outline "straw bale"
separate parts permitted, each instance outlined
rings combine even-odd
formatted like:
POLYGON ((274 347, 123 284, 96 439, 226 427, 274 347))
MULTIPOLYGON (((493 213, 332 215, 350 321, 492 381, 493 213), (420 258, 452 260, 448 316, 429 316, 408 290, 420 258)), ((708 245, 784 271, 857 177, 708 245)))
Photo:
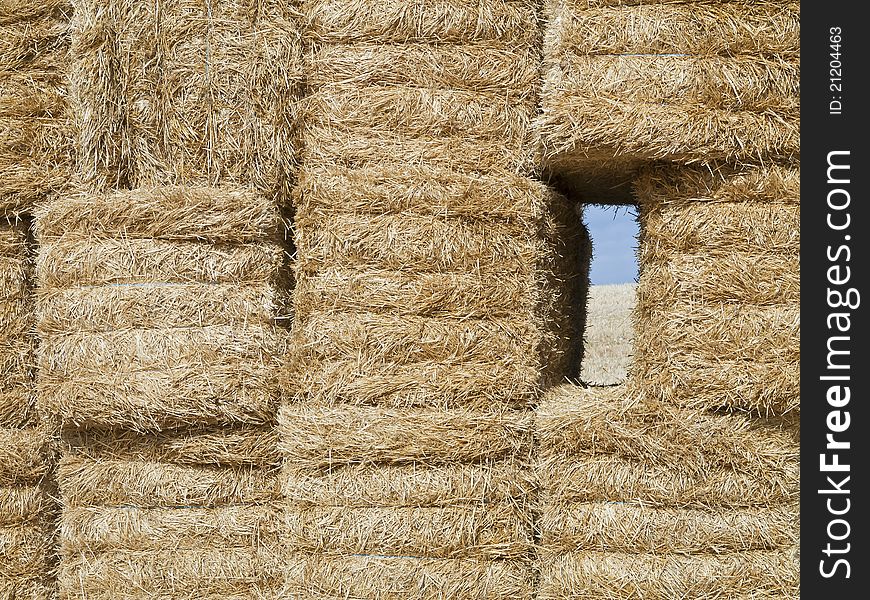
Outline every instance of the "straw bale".
POLYGON ((103 194, 81 193, 66 195, 38 207, 35 213, 35 232, 42 241, 61 238, 85 241, 93 238, 157 239, 162 240, 205 240, 217 243, 241 243, 273 238, 279 233, 281 222, 277 207, 259 194, 241 187, 191 187, 166 186, 115 191, 103 194))
POLYGON ((766 168, 718 168, 707 170, 660 166, 644 170, 635 187, 640 202, 642 230, 640 248, 641 269, 636 312, 635 380, 648 393, 679 405, 697 408, 723 408, 779 414, 799 409, 800 257, 799 169, 786 166, 766 168))
MULTIPOLYGON (((544 38, 544 77, 542 112, 536 123, 545 167, 574 181, 586 192, 608 194, 613 179, 623 180, 633 169, 616 169, 606 163, 609 157, 624 159, 660 159, 704 163, 718 159, 749 162, 799 156, 800 3, 792 1, 755 3, 735 2, 580 2, 572 0, 553 0, 547 4, 547 26, 544 38), (600 183, 583 173, 591 168, 606 175, 600 183)), ((626 199, 624 184, 618 198, 626 199)))
POLYGON ((0 527, 0 597, 15 599, 22 598, 45 599, 51 598, 49 576, 51 569, 52 541, 50 537, 42 527, 25 525, 8 527, 0 527))
POLYGON ((726 203, 739 202, 800 204, 800 163, 788 164, 776 164, 735 167, 720 165, 710 165, 704 167, 660 164, 651 166, 640 172, 635 184, 636 195, 647 205, 688 205, 696 207, 698 203, 726 203))
POLYGON ((102 460, 65 456, 59 461, 57 469, 60 492, 67 506, 151 506, 155 507, 240 505, 280 500, 280 484, 277 473, 273 470, 247 467, 218 467, 203 465, 182 466, 169 463, 133 459, 102 460))
POLYGON ((39 330, 42 335, 58 335, 68 332, 93 333, 149 327, 161 330, 180 329, 199 323, 215 326, 241 326, 246 323, 265 325, 273 320, 281 305, 288 301, 283 293, 272 285, 225 283, 216 284, 200 283, 180 283, 161 285, 78 286, 64 289, 40 290, 37 311, 39 330))
POLYGON ((140 550, 165 548, 190 549, 248 547, 276 547, 282 530, 280 502, 263 505, 221 505, 205 508, 194 507, 142 508, 133 506, 111 507, 102 506, 84 507, 65 507, 59 527, 63 554, 70 555, 80 552, 101 552, 122 549, 140 550))
MULTIPOLYGON (((688 359, 674 363, 667 373, 658 372, 646 382, 646 392, 683 407, 707 410, 725 409, 735 411, 747 411, 765 415, 795 413, 800 411, 800 366, 798 362, 761 363, 732 360, 717 362, 688 359)), ((638 369, 651 369, 645 361, 638 369)), ((637 356, 635 360, 639 362, 647 357, 637 356)))
POLYGON ((686 254, 673 254, 668 262, 641 264, 637 306, 640 311, 651 305, 664 307, 679 300, 708 303, 737 303, 743 305, 776 305, 798 303, 800 299, 800 257, 796 254, 762 254, 737 250, 724 250, 686 254))
POLYGON ((206 4, 193 0, 174 0, 157 4, 122 1, 75 0, 72 47, 75 58, 71 68, 72 101, 79 120, 80 169, 83 180, 99 189, 113 186, 251 184, 274 200, 282 201, 288 193, 296 158, 295 122, 302 75, 301 40, 295 3, 236 0, 206 4))
POLYGON ((796 557, 797 547, 785 550, 739 552, 723 554, 667 555, 586 551, 546 557, 541 561, 542 569, 538 597, 542 600, 556 600, 604 598, 637 599, 701 599, 714 597, 726 599, 755 600, 781 598, 795 598, 799 596, 799 565, 796 557))
POLYGON ((346 132, 364 128, 373 136, 422 137, 442 138, 463 137, 481 144, 503 141, 517 153, 526 151, 531 119, 535 113, 534 99, 519 99, 515 101, 506 101, 503 93, 445 89, 421 89, 375 85, 364 87, 333 85, 324 87, 306 99, 306 126, 332 127, 346 132))
POLYGON ((798 254, 800 247, 800 209, 798 204, 778 203, 709 203, 697 202, 689 204, 658 205, 650 208, 643 214, 643 246, 640 261, 645 264, 664 261, 674 254, 683 254, 695 252, 720 252, 739 247, 744 252, 758 254, 798 254))
MULTIPOLYGON (((26 222, 0 216, 0 430, 31 425, 35 417, 33 408, 35 403, 32 387, 32 368, 35 340, 32 334, 33 314, 30 285, 31 265, 27 242, 26 222)), ((9 457, 0 455, 0 464, 6 465, 9 457)), ((18 451, 8 448, 9 452, 13 455, 18 451)))
POLYGON ((326 315, 315 314, 298 325, 299 342, 286 372, 288 385, 304 391, 309 400, 323 402, 373 403, 390 406, 477 406, 485 408, 496 403, 522 407, 535 397, 541 376, 538 348, 550 342, 532 318, 474 320, 415 317, 392 317, 388 314, 364 313, 338 313, 326 315))
POLYGON ((721 304, 699 304, 679 303, 664 309, 652 310, 641 317, 649 320, 649 325, 635 338, 636 353, 642 355, 645 361, 668 365, 670 370, 679 370, 684 361, 695 363, 743 360, 749 362, 788 364, 800 362, 800 308, 798 303, 768 306, 721 304))
POLYGON ((428 558, 393 556, 347 556, 337 557, 318 554, 293 556, 288 562, 288 582, 284 590, 294 598, 390 600, 404 600, 411 598, 422 600, 441 600, 445 598, 460 600, 529 600, 534 597, 533 577, 529 564, 522 561, 428 558))
POLYGON ((65 189, 70 179, 73 160, 72 132, 63 71, 69 46, 69 21, 71 9, 67 0, 43 2, 28 0, 5 1, 0 9, 0 119, 5 124, 0 130, 0 211, 7 214, 29 211, 35 203, 65 189))
POLYGON ((539 32, 533 26, 538 20, 538 0, 485 0, 471 4, 458 0, 414 0, 402 2, 380 2, 376 0, 358 0, 353 3, 336 0, 314 0, 306 3, 307 20, 305 30, 306 37, 317 42, 375 42, 391 44, 420 42, 463 43, 490 40, 532 45, 539 43, 539 32))
POLYGON ((481 461, 508 456, 522 456, 530 451, 532 418, 527 411, 500 410, 484 411, 477 410, 405 409, 354 406, 330 407, 284 404, 279 411, 279 429, 281 448, 287 460, 301 469, 323 469, 345 464, 405 464, 440 465, 481 461))
POLYGON ((501 171, 496 174, 464 173, 430 164, 402 163, 369 165, 364 169, 349 169, 328 164, 307 164, 300 170, 296 201, 297 210, 313 219, 341 213, 364 215, 399 215, 407 213, 436 216, 447 219, 460 218, 471 221, 519 223, 530 228, 538 227, 540 222, 565 203, 553 189, 534 179, 501 171))
POLYGON ((278 436, 273 426, 269 425, 260 427, 201 426, 143 434, 122 430, 114 430, 110 434, 102 431, 70 430, 64 431, 64 439, 75 456, 86 457, 99 462, 130 459, 168 463, 179 466, 184 465, 276 467, 281 464, 281 456, 277 448, 278 436))
POLYGON ((400 156, 406 164, 417 165, 424 164, 461 171, 476 173, 490 173, 504 171, 515 173, 525 173, 535 167, 530 152, 517 153, 517 145, 514 141, 501 139, 489 140, 485 143, 460 136, 442 137, 431 135, 407 136, 397 133, 372 131, 369 127, 341 128, 333 126, 323 127, 312 125, 302 135, 307 160, 315 163, 340 165, 349 169, 367 169, 395 163, 400 156))
POLYGON ((41 428, 28 427, 30 428, 0 428, 0 486, 37 482, 47 475, 49 469, 50 442, 48 431, 41 428))
POLYGON ((78 285, 133 284, 263 282, 274 280, 281 263, 282 251, 278 244, 266 243, 234 244, 211 244, 206 242, 116 238, 94 239, 87 241, 62 238, 42 243, 36 263, 37 284, 44 289, 78 285))
POLYGON ((495 559, 515 559, 527 556, 531 550, 532 534, 530 515, 512 506, 495 504, 490 506, 406 507, 310 507, 289 511, 286 516, 285 540, 294 550, 308 553, 340 555, 382 555, 445 558, 473 557, 495 559))
POLYGON ((79 426, 123 426, 139 431, 195 423, 267 423, 273 418, 277 396, 274 368, 278 360, 273 351, 278 347, 277 331, 269 327, 250 325, 246 327, 213 326, 173 329, 137 329, 98 333, 76 333, 54 336, 40 348, 39 362, 41 374, 38 386, 41 404, 48 413, 79 426))
POLYGON ((536 467, 539 481, 546 482, 541 497, 546 503, 573 502, 612 502, 635 501, 651 507, 673 507, 709 509, 765 507, 796 501, 799 494, 800 467, 797 454, 780 469, 765 473, 744 473, 729 467, 711 466, 701 471, 678 464, 656 464, 641 460, 623 458, 609 453, 592 456, 556 454, 539 461, 536 467))
POLYGON ((663 3, 652 5, 617 6, 571 10, 572 0, 567 0, 559 27, 558 41, 551 49, 559 56, 565 53, 614 55, 627 54, 645 54, 652 55, 673 54, 738 56, 743 55, 779 56, 796 54, 800 47, 800 4, 796 1, 772 3, 765 2, 679 3, 663 3))
POLYGON ((454 505, 485 506, 501 502, 521 504, 533 493, 536 487, 529 472, 519 463, 502 460, 475 464, 447 464, 439 466, 416 465, 384 465, 354 464, 337 467, 321 473, 312 473, 297 468, 291 463, 284 467, 282 488, 285 497, 292 506, 317 507, 329 506, 355 508, 372 507, 448 507, 454 505))
POLYGON ((56 508, 54 499, 49 497, 45 486, 41 484, 23 484, 17 483, 10 486, 0 485, 0 528, 39 524, 43 522, 49 515, 53 515, 56 508))
POLYGON ((534 308, 537 302, 535 291, 519 273, 512 274, 495 271, 464 272, 460 271, 441 271, 409 273, 400 269, 387 269, 364 266, 346 266, 337 265, 319 269, 298 279, 294 291, 296 318, 301 322, 321 311, 331 314, 368 312, 401 316, 419 315, 434 318, 479 319, 516 316, 534 308))
POLYGON ((798 542, 799 509, 797 504, 754 508, 723 510, 719 508, 709 510, 678 507, 650 507, 641 502, 607 502, 546 504, 538 523, 542 536, 542 543, 549 552, 587 550, 611 552, 666 554, 720 553, 757 550, 771 550, 795 546, 798 542))
POLYGON ((184 549, 169 548, 136 550, 122 549, 97 554, 89 551, 83 551, 66 557, 60 564, 58 576, 61 599, 119 598, 160 598, 164 599, 225 598, 273 598, 274 589, 283 579, 284 562, 282 554, 277 547, 264 546, 184 549))
POLYGON ((378 86, 401 86, 414 88, 460 90, 499 95, 502 103, 518 102, 535 99, 539 77, 540 49, 535 45, 517 46, 511 42, 488 41, 456 44, 409 43, 393 44, 382 44, 374 42, 313 44, 305 56, 307 84, 314 90, 339 84, 357 87, 378 86))
POLYGON ((529 274, 548 249, 530 233, 510 224, 477 222, 418 215, 366 215, 338 214, 315 220, 296 214, 296 245, 299 256, 297 270, 329 266, 333 264, 371 264, 391 269, 406 268, 416 271, 473 270, 479 264, 478 270, 518 271, 523 274, 529 274))
POLYGON ((583 456, 610 454, 652 465, 672 466, 678 463, 689 472, 701 474, 711 467, 727 467, 739 474, 747 474, 769 478, 784 477, 786 482, 793 477, 799 454, 800 427, 798 419, 789 417, 767 419, 738 414, 709 414, 681 408, 649 398, 630 388, 588 388, 566 385, 552 390, 536 411, 536 433, 542 458, 555 454, 572 454, 583 456))

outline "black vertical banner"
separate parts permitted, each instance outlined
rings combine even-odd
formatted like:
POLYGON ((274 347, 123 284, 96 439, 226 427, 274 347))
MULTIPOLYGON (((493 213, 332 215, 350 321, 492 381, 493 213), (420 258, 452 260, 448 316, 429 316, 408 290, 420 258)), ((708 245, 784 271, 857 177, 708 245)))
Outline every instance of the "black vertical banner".
POLYGON ((863 2, 811 1, 801 5, 801 456, 801 594, 805 599, 828 598, 840 600, 866 598, 870 590, 870 533, 867 528, 870 431, 867 382, 870 377, 870 345, 867 338, 867 312, 870 307, 870 291, 866 287, 868 264, 867 241, 870 236, 870 220, 867 216, 868 142, 865 115, 870 108, 865 81, 870 74, 867 64, 870 32, 863 16, 867 5, 863 2))

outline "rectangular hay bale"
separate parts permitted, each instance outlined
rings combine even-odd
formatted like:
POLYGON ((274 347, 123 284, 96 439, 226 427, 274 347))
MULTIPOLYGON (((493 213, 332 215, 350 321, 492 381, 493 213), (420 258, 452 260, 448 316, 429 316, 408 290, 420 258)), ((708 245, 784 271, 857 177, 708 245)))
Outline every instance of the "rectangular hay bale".
POLYGON ((544 42, 544 83, 541 94, 542 113, 535 124, 545 167, 563 175, 585 193, 609 195, 608 185, 614 179, 622 181, 620 199, 629 198, 625 180, 641 165, 637 162, 661 159, 689 163, 715 161, 768 162, 799 157, 800 110, 799 95, 800 8, 798 2, 581 2, 574 0, 548 0, 544 42), (589 168, 602 172, 595 178, 583 177, 589 168), (623 162, 621 166, 610 163, 613 158, 623 162))
POLYGON ((70 39, 69 23, 72 12, 69 0, 51 0, 44 2, 29 0, 4 0, 0 13, 0 119, 3 123, 0 133, 0 215, 28 213, 35 204, 67 189, 73 172, 73 130, 67 96, 66 68, 70 39))
POLYGON ((275 597, 285 560, 281 544, 282 500, 275 448, 268 445, 276 440, 269 428, 196 428, 141 436, 130 432, 68 432, 65 436, 68 445, 58 467, 58 484, 63 506, 59 534, 59 593, 62 598, 168 598, 191 594, 208 598, 275 597))
POLYGON ((73 195, 42 207, 36 214, 36 231, 42 244, 36 261, 38 330, 42 338, 37 362, 43 371, 39 383, 40 402, 62 421, 85 427, 110 426, 142 430, 193 424, 266 423, 273 421, 278 389, 274 374, 286 336, 275 321, 284 316, 287 300, 280 291, 284 254, 277 238, 283 227, 276 204, 245 188, 191 188, 171 187, 73 195), (65 226, 74 213, 88 216, 72 227, 65 226))
POLYGON ((278 202, 286 200, 296 160, 297 101, 301 93, 302 55, 297 4, 274 1, 231 0, 205 4, 196 0, 173 0, 157 4, 121 1, 76 0, 72 44, 74 58, 71 68, 72 101, 78 117, 81 175, 86 184, 98 189, 160 185, 214 185, 220 183, 253 184, 257 190, 278 202), (105 97, 116 98, 117 102, 105 103, 105 97))
POLYGON ((637 383, 652 395, 683 406, 695 408, 721 408, 779 414, 799 409, 800 297, 799 168, 773 167, 716 168, 704 173, 699 168, 663 166, 646 169, 635 184, 640 207, 640 279, 635 317, 636 330, 634 358, 637 383))

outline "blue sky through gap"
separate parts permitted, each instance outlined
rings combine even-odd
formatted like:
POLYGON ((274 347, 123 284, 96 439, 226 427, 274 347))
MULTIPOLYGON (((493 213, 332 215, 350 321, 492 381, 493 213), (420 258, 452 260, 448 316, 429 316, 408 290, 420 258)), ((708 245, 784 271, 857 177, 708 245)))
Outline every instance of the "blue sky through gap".
POLYGON ((593 253, 590 278, 593 285, 632 283, 636 281, 638 273, 636 253, 638 226, 636 206, 622 206, 586 204, 583 215, 593 242, 593 253))

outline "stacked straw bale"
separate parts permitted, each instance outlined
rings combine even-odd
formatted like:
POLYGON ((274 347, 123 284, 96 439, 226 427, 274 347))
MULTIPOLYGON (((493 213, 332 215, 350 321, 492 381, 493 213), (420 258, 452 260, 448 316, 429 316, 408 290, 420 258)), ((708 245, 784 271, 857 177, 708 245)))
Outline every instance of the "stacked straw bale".
POLYGON ((581 254, 587 251, 577 215, 565 199, 528 176, 535 162, 528 131, 535 112, 540 54, 538 2, 529 0, 458 2, 454 0, 413 0, 409 2, 311 0, 304 2, 307 80, 310 90, 304 113, 304 155, 295 205, 296 277, 292 354, 283 379, 287 397, 279 415, 287 503, 288 591, 294 598, 528 598, 535 592, 531 568, 534 536, 528 463, 533 447, 531 412, 541 387, 561 379, 577 361, 579 266, 581 254))
POLYGON ((39 209, 35 224, 41 245, 37 261, 37 326, 41 337, 39 398, 47 414, 56 415, 66 427, 114 427, 143 432, 196 424, 261 424, 273 422, 277 395, 274 372, 282 336, 274 321, 282 301, 278 285, 283 252, 276 238, 281 223, 277 208, 256 193, 244 189, 163 187, 99 194, 78 193, 57 200, 39 209))
POLYGON ((273 427, 210 427, 169 431, 144 435, 128 432, 94 432, 68 436, 69 446, 58 466, 58 482, 63 505, 60 533, 59 597, 63 599, 104 599, 185 598, 226 599, 277 598, 285 567, 280 549, 281 507, 276 434, 273 427))
POLYGON ((217 183, 251 185, 282 203, 288 197, 296 156, 295 119, 301 84, 301 47, 296 0, 168 0, 161 2, 142 2, 127 0, 75 0, 70 83, 79 134, 79 174, 85 183, 97 189, 165 185, 203 186, 217 183))
POLYGON ((622 387, 590 388, 563 386, 550 393, 537 412, 536 432, 540 445, 538 476, 542 489, 540 599, 549 600, 592 598, 726 598, 797 597, 799 586, 798 542, 799 534, 799 426, 796 418, 759 419, 740 415, 701 413, 634 397, 622 387))
POLYGON ((32 292, 29 288, 30 259, 27 252, 26 225, 22 222, 7 222, 4 218, 0 223, 0 598, 49 598, 51 593, 53 564, 52 531, 55 512, 51 498, 51 436, 39 420, 35 408, 32 372, 34 341, 32 334, 32 292))
POLYGON ((641 219, 640 261, 633 377, 636 384, 655 397, 690 408, 742 410, 765 414, 780 414, 799 409, 800 315, 799 247, 800 243, 799 168, 779 166, 711 169, 673 166, 647 168, 635 184, 641 219))
POLYGON ((761 2, 727 1, 547 0, 542 115, 537 124, 546 166, 567 175, 582 191, 595 192, 602 199, 628 198, 633 171, 647 159, 665 159, 684 162, 718 160, 754 161, 799 155, 800 6, 796 0, 761 2))
POLYGON ((67 100, 65 72, 69 43, 69 22, 71 9, 69 0, 0 0, 0 214, 27 213, 34 203, 65 189, 69 182, 73 163, 71 125, 67 100))

